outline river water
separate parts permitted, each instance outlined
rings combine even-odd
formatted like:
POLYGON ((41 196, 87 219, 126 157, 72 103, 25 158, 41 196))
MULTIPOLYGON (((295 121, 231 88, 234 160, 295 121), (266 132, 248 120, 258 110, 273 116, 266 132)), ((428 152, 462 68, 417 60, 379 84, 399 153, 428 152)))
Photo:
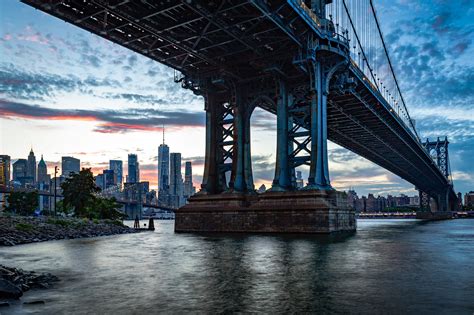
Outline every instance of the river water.
POLYGON ((28 291, 20 301, 44 300, 45 305, 24 305, 16 301, 9 307, 0 308, 0 314, 122 314, 254 312, 273 313, 315 312, 322 313, 439 313, 474 314, 474 219, 431 222, 393 220, 358 220, 358 232, 349 236, 261 235, 215 235, 173 234, 173 221, 155 221, 156 231, 143 233, 84 239, 55 241, 4 248, 0 248, 0 263, 25 269, 53 273, 62 280, 51 289, 28 291))

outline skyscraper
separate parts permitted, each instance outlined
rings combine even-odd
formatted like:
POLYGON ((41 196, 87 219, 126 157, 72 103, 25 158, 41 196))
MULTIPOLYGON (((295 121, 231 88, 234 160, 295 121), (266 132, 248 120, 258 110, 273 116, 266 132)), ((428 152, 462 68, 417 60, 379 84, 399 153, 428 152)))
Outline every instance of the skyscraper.
POLYGON ((10 156, 6 155, 0 155, 0 162, 2 162, 3 168, 3 170, 0 176, 4 182, 5 185, 8 185, 10 181, 11 177, 10 176, 11 171, 10 167, 11 161, 10 156))
POLYGON ((183 203, 183 183, 181 169, 181 153, 170 153, 170 185, 169 194, 172 198, 172 206, 176 207, 180 207, 183 203))
POLYGON ((115 175, 113 170, 103 170, 103 176, 104 184, 103 189, 107 189, 116 185, 115 180, 115 175))
POLYGON ((186 199, 195 194, 195 188, 193 187, 192 174, 192 163, 188 160, 185 164, 185 178, 183 192, 184 196, 186 199))
POLYGON ((164 143, 159 146, 158 151, 158 188, 159 192, 166 193, 169 189, 170 163, 169 165, 170 160, 169 147, 164 143))
POLYGON ((71 172, 74 173, 79 173, 80 169, 80 160, 73 157, 65 156, 63 157, 62 158, 62 167, 61 165, 62 171, 62 175, 68 177, 71 172))
POLYGON ((140 178, 139 173, 139 164, 138 159, 136 154, 129 154, 128 157, 128 171, 127 182, 130 183, 135 183, 139 182, 140 178))
POLYGON ((33 179, 33 178, 29 177, 27 172, 28 168, 28 163, 26 159, 18 159, 17 161, 13 163, 13 181, 18 182, 23 186, 24 186, 29 183, 32 183, 33 179))
POLYGON ((304 187, 304 182, 303 180, 301 171, 296 171, 296 188, 300 189, 304 187))
POLYGON ((41 156, 41 159, 39 163, 38 162, 37 177, 37 181, 38 183, 49 184, 50 180, 50 176, 47 173, 47 166, 43 158, 43 156, 41 156))
POLYGON ((33 149, 31 149, 27 160, 27 176, 32 178, 33 180, 33 184, 35 183, 37 178, 36 167, 36 159, 34 154, 33 149))
POLYGON ((123 179, 123 164, 122 160, 110 160, 109 163, 109 169, 114 171, 114 177, 115 185, 119 186, 120 188, 122 187, 123 179))

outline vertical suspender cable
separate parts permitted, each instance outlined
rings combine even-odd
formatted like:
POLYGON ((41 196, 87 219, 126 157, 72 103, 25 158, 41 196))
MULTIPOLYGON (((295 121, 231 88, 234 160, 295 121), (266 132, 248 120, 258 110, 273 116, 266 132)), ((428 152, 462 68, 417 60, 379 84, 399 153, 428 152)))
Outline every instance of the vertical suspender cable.
POLYGON ((378 20, 372 0, 369 0, 370 5, 376 24, 382 43, 387 58, 391 73, 392 73, 397 89, 405 111, 406 112, 409 123, 413 130, 418 140, 421 142, 421 141, 408 112, 404 99, 401 93, 399 85, 393 69, 385 43, 382 34, 379 24, 378 20))

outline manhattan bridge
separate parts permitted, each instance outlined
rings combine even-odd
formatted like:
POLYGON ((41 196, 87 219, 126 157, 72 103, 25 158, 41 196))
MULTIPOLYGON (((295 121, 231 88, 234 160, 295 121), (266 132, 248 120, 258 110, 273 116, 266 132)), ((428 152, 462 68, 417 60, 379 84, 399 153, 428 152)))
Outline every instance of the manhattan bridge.
POLYGON ((413 184, 420 192, 421 208, 445 212, 453 210, 457 202, 450 175, 447 138, 432 141, 420 139, 407 109, 396 75, 372 0, 156 0, 67 0, 63 1, 21 0, 36 8, 175 69, 175 81, 205 99, 206 129, 205 167, 201 191, 181 212, 177 210, 176 231, 248 231, 325 232, 356 229, 352 212, 346 211, 340 193, 332 189, 328 168, 327 139, 377 164, 413 184), (272 188, 260 196, 255 195, 251 164, 250 119, 256 106, 277 116, 277 145, 275 173, 272 188), (310 166, 305 189, 296 190, 295 167, 310 166), (326 226, 318 230, 313 226, 326 226))

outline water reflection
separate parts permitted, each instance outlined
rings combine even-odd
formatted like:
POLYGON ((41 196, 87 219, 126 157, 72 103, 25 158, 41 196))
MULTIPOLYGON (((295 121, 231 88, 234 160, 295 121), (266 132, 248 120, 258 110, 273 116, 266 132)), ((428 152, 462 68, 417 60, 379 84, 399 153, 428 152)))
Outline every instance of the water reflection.
POLYGON ((474 292, 474 220, 454 220, 426 224, 411 220, 368 220, 359 222, 357 233, 352 235, 326 236, 296 235, 237 235, 173 234, 173 222, 157 222, 155 232, 88 239, 49 242, 0 249, 0 257, 3 264, 57 274, 62 280, 54 289, 28 292, 23 300, 45 300, 47 304, 27 307, 17 303, 7 309, 1 309, 2 313, 87 314, 157 313, 167 312, 180 313, 251 312, 278 313, 331 312, 344 313, 437 312, 441 309, 465 313, 474 311, 472 299, 474 292))

